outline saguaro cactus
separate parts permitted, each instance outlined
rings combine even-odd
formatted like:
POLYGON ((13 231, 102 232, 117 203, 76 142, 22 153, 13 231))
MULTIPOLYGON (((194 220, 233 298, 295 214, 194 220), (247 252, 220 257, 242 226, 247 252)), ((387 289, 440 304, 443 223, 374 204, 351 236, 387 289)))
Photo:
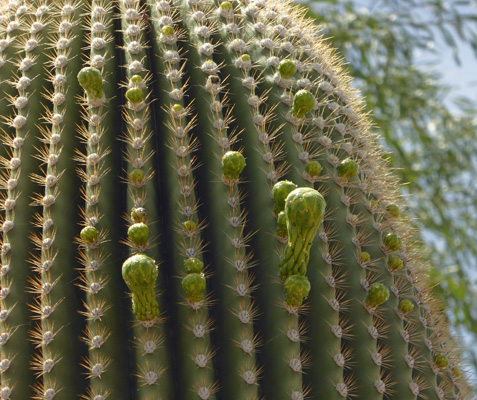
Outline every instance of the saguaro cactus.
POLYGON ((440 400, 472 398, 471 389, 462 371, 461 354, 441 308, 426 281, 426 263, 420 258, 397 186, 338 56, 321 40, 316 27, 296 7, 281 0, 5 0, 1 2, 0 27, 1 200, 2 210, 0 345, 1 399, 93 400, 284 399, 440 400))

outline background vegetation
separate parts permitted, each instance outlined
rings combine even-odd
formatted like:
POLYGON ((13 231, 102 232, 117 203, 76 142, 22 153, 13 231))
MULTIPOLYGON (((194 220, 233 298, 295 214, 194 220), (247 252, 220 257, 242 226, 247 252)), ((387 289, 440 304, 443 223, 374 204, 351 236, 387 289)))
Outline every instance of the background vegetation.
POLYGON ((443 300, 450 304, 449 317, 454 320, 472 350, 469 355, 472 365, 477 367, 477 197, 477 85, 475 100, 460 97, 451 102, 452 88, 444 86, 442 77, 431 63, 418 65, 417 54, 424 53, 426 60, 437 61, 442 54, 438 46, 449 46, 456 68, 460 62, 458 49, 468 45, 477 57, 477 2, 469 0, 369 0, 312 0, 306 2, 310 15, 323 25, 325 35, 342 54, 373 115, 376 128, 382 135, 383 143, 393 153, 389 157, 405 185, 402 190, 413 195, 408 198, 422 234, 423 244, 429 252, 435 271, 433 279, 441 284, 436 289, 443 300))

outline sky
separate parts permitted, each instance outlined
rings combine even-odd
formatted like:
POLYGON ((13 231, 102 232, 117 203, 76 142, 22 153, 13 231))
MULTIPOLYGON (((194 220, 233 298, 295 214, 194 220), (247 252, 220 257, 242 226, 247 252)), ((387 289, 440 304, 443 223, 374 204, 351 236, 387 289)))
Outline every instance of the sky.
POLYGON ((452 50, 449 46, 445 44, 440 36, 436 35, 436 42, 431 45, 436 52, 436 56, 430 56, 419 52, 415 53, 416 61, 423 64, 431 62, 436 70, 440 72, 443 83, 451 87, 451 93, 446 102, 452 109, 456 110, 451 100, 457 96, 465 96, 477 102, 477 57, 469 45, 460 43, 458 46, 458 54, 462 65, 457 65, 454 59, 452 50))

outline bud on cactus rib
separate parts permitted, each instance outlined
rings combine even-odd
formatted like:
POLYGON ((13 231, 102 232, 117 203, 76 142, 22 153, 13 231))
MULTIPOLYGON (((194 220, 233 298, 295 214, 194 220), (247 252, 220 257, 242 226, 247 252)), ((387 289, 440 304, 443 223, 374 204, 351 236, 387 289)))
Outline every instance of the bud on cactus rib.
MULTIPOLYGON (((125 110, 127 126, 126 142, 128 154, 129 174, 128 179, 129 193, 128 208, 132 210, 132 214, 137 220, 128 228, 128 235, 133 245, 132 251, 144 251, 145 246, 149 247, 147 253, 155 259, 162 259, 163 255, 156 243, 159 237, 157 188, 150 178, 150 174, 144 171, 155 171, 152 160, 155 150, 149 133, 153 130, 149 102, 151 81, 149 66, 150 62, 146 62, 147 58, 145 33, 148 29, 143 21, 147 20, 147 11, 138 2, 132 5, 121 1, 121 22, 123 29, 124 53, 127 64, 126 75, 130 87, 125 94, 125 110), (147 220, 151 221, 145 226, 147 220)), ((166 346, 160 344, 166 337, 165 325, 155 312, 145 324, 135 325, 134 334, 136 341, 136 368, 139 384, 136 396, 139 400, 152 397, 172 397, 171 373, 169 363, 170 354, 166 346), (147 352, 143 350, 147 343, 151 347, 147 352)), ((155 14, 155 2, 149 2, 149 8, 153 10, 151 23, 158 18, 155 14)), ((163 307, 163 297, 156 298, 152 290, 149 295, 163 307)), ((159 283, 159 288, 164 290, 164 284, 159 283)))
POLYGON ((375 308, 379 306, 387 301, 389 297, 389 291, 387 287, 379 283, 377 283, 372 285, 369 289, 368 294, 366 298, 366 304, 373 308, 375 308))
POLYGON ((285 214, 287 226, 288 240, 288 244, 283 257, 280 263, 280 277, 283 282, 291 275, 305 275, 309 257, 309 253, 312 242, 322 221, 325 207, 325 200, 318 191, 308 188, 298 188, 291 192, 287 197, 285 203, 285 214))
POLYGON ((85 91, 90 101, 96 101, 102 99, 103 95, 103 85, 101 73, 97 68, 91 67, 85 67, 77 74, 78 81, 81 86, 85 91))
MULTIPOLYGON (((188 11, 173 7, 168 11, 162 11, 153 5, 157 12, 153 27, 156 49, 154 53, 159 55, 159 62, 156 66, 156 74, 162 78, 158 94, 164 98, 160 99, 165 105, 162 117, 168 130, 159 146, 167 150, 158 156, 163 162, 160 169, 165 172, 166 185, 171 199, 183 199, 178 205, 175 201, 167 205, 164 222, 170 227, 174 223, 181 223, 192 219, 200 223, 197 213, 192 171, 195 161, 191 154, 194 149, 191 145, 189 118, 189 110, 185 105, 182 96, 182 81, 181 77, 184 67, 178 57, 184 50, 176 42, 168 40, 161 32, 161 18, 167 17, 174 28, 180 19, 187 19, 188 11), (162 71, 167 71, 174 77, 170 79, 162 71)), ((179 304, 174 311, 175 316, 173 323, 179 333, 176 350, 180 357, 178 361, 178 371, 180 378, 185 384, 180 386, 176 395, 181 398, 195 399, 200 390, 209 394, 212 400, 215 389, 213 370, 205 367, 197 369, 195 358, 198 354, 205 355, 205 365, 210 365, 210 356, 213 352, 210 342, 207 304, 197 303, 185 304, 181 281, 177 279, 183 270, 183 258, 201 258, 201 239, 200 230, 195 234, 188 237, 182 229, 180 235, 170 229, 166 234, 175 248, 169 256, 176 272, 173 276, 176 294, 174 300, 179 304)))

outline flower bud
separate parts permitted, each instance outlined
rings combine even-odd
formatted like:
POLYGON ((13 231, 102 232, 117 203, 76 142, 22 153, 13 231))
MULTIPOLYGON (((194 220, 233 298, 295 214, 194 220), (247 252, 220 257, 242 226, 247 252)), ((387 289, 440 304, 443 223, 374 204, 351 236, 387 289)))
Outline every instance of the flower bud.
POLYGON ((97 69, 93 67, 85 67, 79 72, 77 76, 79 84, 85 91, 89 99, 101 99, 103 96, 102 79, 101 72, 97 69))
POLYGON ((348 158, 348 159, 343 160, 340 164, 337 169, 337 173, 338 177, 348 180, 358 175, 358 164, 353 160, 348 158))
POLYGON ((303 302, 308 296, 311 289, 310 283, 307 277, 302 275, 290 275, 285 281, 284 286, 285 296, 285 300, 288 305, 293 307, 297 307, 301 306, 303 302))
POLYGON ((203 273, 192 273, 185 276, 182 280, 182 287, 187 296, 188 300, 193 303, 202 301, 204 298, 204 293, 206 289, 206 281, 203 273))
POLYGON ((291 60, 287 59, 281 61, 278 66, 278 72, 280 76, 281 77, 285 79, 290 79, 296 72, 296 64, 291 60))
POLYGON ((393 233, 387 233, 383 239, 383 244, 386 249, 390 251, 395 251, 399 250, 402 246, 402 242, 399 236, 393 233))
POLYGON ((316 177, 319 176, 322 170, 322 168, 321 164, 317 161, 311 161, 307 163, 305 167, 305 170, 308 175, 312 177, 316 177))
POLYGON ((315 99, 314 95, 310 92, 304 89, 297 91, 294 97, 291 112, 292 115, 298 118, 303 118, 305 115, 313 110, 315 105, 315 99))
POLYGON ((143 223, 147 222, 148 214, 145 208, 140 207, 138 208, 132 208, 131 213, 131 219, 132 219, 134 223, 143 223))
POLYGON ((392 270, 401 270, 403 267, 403 261, 399 256, 393 255, 394 256, 390 256, 387 263, 387 267, 392 270))
POLYGON ((147 225, 143 223, 138 223, 131 225, 128 230, 128 235, 131 241, 137 246, 143 246, 147 245, 149 237, 149 229, 147 225))
POLYGON ((96 228, 92 226, 87 226, 81 230, 80 234, 81 240, 87 244, 91 244, 97 241, 98 239, 98 232, 96 228))
POLYGON ((387 211, 392 217, 397 218, 399 215, 399 208, 395 205, 388 205, 386 208, 387 211))
POLYGON ((447 357, 445 354, 441 353, 437 353, 436 355, 435 353, 433 360, 436 367, 440 369, 447 369, 448 365, 449 367, 449 362, 447 357))
POLYGON ((244 156, 240 153, 236 151, 227 151, 222 158, 222 165, 223 175, 225 179, 234 181, 238 179, 246 164, 244 156))
POLYGON ((297 188, 297 185, 292 182, 284 180, 286 181, 280 181, 275 184, 272 190, 272 194, 275 204, 273 212, 277 215, 284 210, 286 197, 294 190, 297 188))
POLYGON ((414 308, 414 305, 410 300, 406 299, 401 299, 399 303, 399 304, 398 308, 401 313, 406 315, 412 312, 414 308))
POLYGON ((371 259, 371 257, 369 253, 367 252, 361 252, 360 255, 360 261, 364 263, 369 263, 371 259))
POLYGON ((366 304, 371 307, 375 308, 384 303, 388 300, 390 294, 387 287, 380 283, 374 283, 369 289, 368 294, 366 298, 366 304))
POLYGON ((204 265, 202 261, 196 258, 189 258, 184 261, 184 269, 187 274, 200 273, 202 272, 203 266, 204 265))
POLYGON ((288 237, 287 230, 286 220, 286 216, 284 211, 281 211, 278 215, 276 232, 276 236, 285 238, 288 237))
POLYGON ((174 28, 171 26, 167 25, 163 27, 162 26, 161 33, 164 35, 173 35, 174 33, 174 28))
POLYGON ((126 95, 127 100, 128 100, 132 103, 138 103, 142 101, 144 97, 144 94, 142 89, 138 87, 134 87, 127 90, 126 95))
POLYGON ((143 180, 145 175, 143 170, 141 169, 135 169, 129 173, 129 179, 134 183, 140 184, 143 180))

